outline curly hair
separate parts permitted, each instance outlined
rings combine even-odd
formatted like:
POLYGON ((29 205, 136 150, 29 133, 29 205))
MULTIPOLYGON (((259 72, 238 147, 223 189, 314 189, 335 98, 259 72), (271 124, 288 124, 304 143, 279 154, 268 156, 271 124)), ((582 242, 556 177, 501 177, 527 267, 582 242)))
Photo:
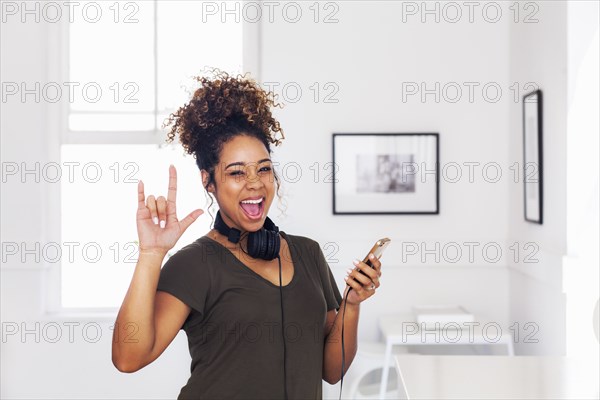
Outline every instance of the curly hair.
MULTIPOLYGON (((262 89, 257 82, 245 75, 240 74, 234 77, 216 68, 211 68, 212 77, 202 76, 193 77, 200 85, 189 102, 170 115, 162 128, 170 126, 166 142, 172 142, 177 134, 182 145, 186 152, 193 155, 200 170, 206 170, 209 174, 209 182, 204 186, 207 190, 209 184, 215 183, 214 174, 224 144, 238 135, 245 135, 257 138, 264 144, 269 154, 271 154, 271 144, 278 146, 285 137, 279 123, 272 115, 270 107, 282 107, 275 99, 275 95, 262 89)), ((278 186, 280 180, 275 176, 278 186)))

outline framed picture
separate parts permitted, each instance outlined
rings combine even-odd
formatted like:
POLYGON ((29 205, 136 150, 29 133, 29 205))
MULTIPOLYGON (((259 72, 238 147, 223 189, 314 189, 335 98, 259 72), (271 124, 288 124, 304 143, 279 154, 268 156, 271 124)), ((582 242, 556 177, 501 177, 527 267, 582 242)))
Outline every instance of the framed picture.
POLYGON ((526 221, 543 224, 543 178, 542 115, 542 94, 541 90, 537 90, 523 96, 523 170, 524 192, 524 213, 526 221))
POLYGON ((334 133, 332 139, 334 171, 333 176, 333 214, 439 214, 439 133, 334 133))

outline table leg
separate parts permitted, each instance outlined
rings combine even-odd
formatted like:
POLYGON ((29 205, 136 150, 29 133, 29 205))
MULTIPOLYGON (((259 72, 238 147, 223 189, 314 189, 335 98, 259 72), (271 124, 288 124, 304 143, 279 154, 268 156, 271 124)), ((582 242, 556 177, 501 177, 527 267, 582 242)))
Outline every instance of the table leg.
POLYGON ((511 335, 508 335, 507 346, 507 352, 509 356, 514 356, 514 348, 513 339, 511 335))

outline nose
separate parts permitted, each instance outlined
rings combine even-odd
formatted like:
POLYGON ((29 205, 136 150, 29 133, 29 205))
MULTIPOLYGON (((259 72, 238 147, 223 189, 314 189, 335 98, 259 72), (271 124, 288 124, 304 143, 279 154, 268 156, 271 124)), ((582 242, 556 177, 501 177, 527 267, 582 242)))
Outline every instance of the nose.
POLYGON ((248 165, 246 168, 246 183, 247 187, 252 188, 257 188, 263 186, 263 183, 258 174, 258 167, 255 165, 248 165))

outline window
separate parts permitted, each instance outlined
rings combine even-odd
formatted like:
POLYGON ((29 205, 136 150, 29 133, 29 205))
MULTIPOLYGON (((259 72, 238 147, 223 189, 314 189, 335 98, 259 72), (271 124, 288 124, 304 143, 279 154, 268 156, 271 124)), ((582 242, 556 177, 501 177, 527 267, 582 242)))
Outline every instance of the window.
POLYGON ((81 19, 70 23, 63 45, 67 50, 62 61, 66 67, 64 76, 74 94, 63 114, 60 150, 63 171, 69 170, 69 179, 61 180, 61 241, 63 249, 59 274, 60 296, 59 308, 108 308, 119 307, 129 285, 137 258, 137 233, 135 219, 137 204, 137 181, 143 179, 146 193, 166 196, 169 164, 175 164, 178 174, 178 217, 182 218, 197 207, 206 211, 182 236, 171 254, 209 230, 211 220, 205 207, 205 198, 198 169, 192 156, 183 157, 183 148, 164 145, 167 132, 160 127, 170 113, 188 101, 197 84, 193 79, 204 67, 217 67, 232 74, 254 70, 257 25, 233 19, 202 18, 203 2, 148 1, 136 2, 100 2, 103 18, 94 23, 81 19))

